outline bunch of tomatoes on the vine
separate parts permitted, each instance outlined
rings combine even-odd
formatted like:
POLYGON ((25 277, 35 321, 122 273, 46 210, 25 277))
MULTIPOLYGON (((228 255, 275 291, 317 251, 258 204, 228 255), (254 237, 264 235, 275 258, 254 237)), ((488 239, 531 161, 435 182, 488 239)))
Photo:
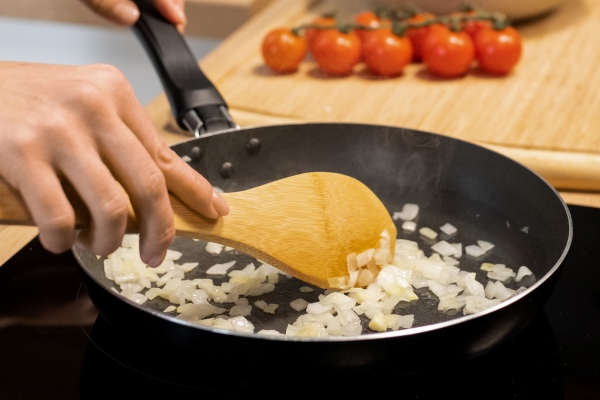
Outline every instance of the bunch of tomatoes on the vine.
POLYGON ((265 64, 274 72, 283 74, 295 72, 310 52, 321 70, 331 76, 344 76, 352 73, 356 65, 363 62, 367 71, 376 76, 386 78, 400 76, 409 63, 423 63, 426 69, 437 76, 451 78, 463 76, 475 65, 487 73, 497 75, 507 75, 515 66, 521 57, 522 43, 519 33, 502 14, 492 13, 468 8, 445 16, 437 16, 429 13, 401 11, 393 12, 388 10, 366 11, 356 14, 351 23, 342 23, 333 16, 321 16, 310 23, 293 28, 279 27, 269 32, 263 39, 262 54, 265 64))

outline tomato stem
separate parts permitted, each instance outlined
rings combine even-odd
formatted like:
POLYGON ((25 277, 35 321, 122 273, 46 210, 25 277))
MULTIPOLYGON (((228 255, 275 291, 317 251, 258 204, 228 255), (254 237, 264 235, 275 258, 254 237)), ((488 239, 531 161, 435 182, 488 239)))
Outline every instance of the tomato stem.
MULTIPOLYGON (((491 13, 483 11, 477 11, 471 6, 464 6, 470 8, 463 8, 465 14, 459 15, 443 15, 429 18, 419 22, 411 22, 407 21, 413 16, 416 15, 416 11, 411 11, 403 10, 392 12, 384 8, 377 9, 375 13, 383 21, 391 21, 391 28, 394 34, 398 36, 404 36, 407 29, 424 27, 436 24, 442 24, 447 26, 451 30, 456 32, 462 30, 466 22, 477 21, 490 21, 494 30, 500 30, 504 29, 511 24, 506 16, 500 13, 491 13)), ((369 26, 361 24, 351 23, 339 23, 335 25, 304 24, 292 29, 295 34, 300 35, 302 31, 309 29, 336 29, 344 33, 348 33, 353 30, 375 30, 389 25, 384 23, 378 27, 369 26)))

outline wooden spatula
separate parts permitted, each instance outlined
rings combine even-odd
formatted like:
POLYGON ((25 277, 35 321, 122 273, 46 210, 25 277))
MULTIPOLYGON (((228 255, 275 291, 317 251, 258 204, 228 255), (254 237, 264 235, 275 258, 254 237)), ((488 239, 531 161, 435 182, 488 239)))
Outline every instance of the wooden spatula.
MULTIPOLYGON (((171 196, 177 235, 205 240, 231 246, 306 282, 325 288, 330 287, 327 279, 348 275, 347 256, 352 253, 360 253, 368 249, 379 247, 380 237, 385 230, 390 237, 390 250, 392 255, 397 231, 389 212, 376 195, 360 181, 342 174, 319 172, 312 172, 296 175, 243 191, 223 194, 230 207, 230 214, 217 220, 211 220, 200 215, 181 202, 177 197, 171 196)), ((0 224, 34 225, 33 221, 19 196, 0 179, 0 224)), ((80 203, 74 202, 79 226, 85 226, 88 213, 80 203)), ((132 213, 127 231, 138 232, 135 218, 132 213)))

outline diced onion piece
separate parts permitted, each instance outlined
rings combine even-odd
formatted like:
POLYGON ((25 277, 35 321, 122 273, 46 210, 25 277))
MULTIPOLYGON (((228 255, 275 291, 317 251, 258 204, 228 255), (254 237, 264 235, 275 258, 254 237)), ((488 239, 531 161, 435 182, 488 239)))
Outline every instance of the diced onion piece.
POLYGON ((309 303, 306 308, 307 313, 315 315, 317 314, 321 314, 329 311, 333 308, 332 305, 328 305, 324 304, 321 302, 315 302, 313 303, 309 303))
POLYGON ((207 242, 205 249, 208 253, 215 255, 219 254, 223 251, 224 245, 212 242, 207 242))
POLYGON ((262 310, 267 307, 268 304, 263 300, 259 300, 255 302, 255 306, 262 310))
POLYGON ((477 243, 480 248, 484 251, 486 252, 490 250, 495 247, 495 245, 489 242, 481 240, 478 240, 477 243))
POLYGON ((299 298, 290 302, 290 306, 296 311, 300 311, 305 310, 309 303, 305 299, 299 298))
POLYGON ((413 232, 416 230, 417 224, 413 221, 404 221, 402 225, 402 228, 404 231, 413 232))
POLYGON ((257 332, 258 335, 267 335, 282 336, 283 334, 275 330, 264 329, 257 332))
POLYGON ((452 256, 456 255, 456 248, 451 244, 444 240, 438 242, 431 246, 432 249, 443 256, 452 256))
POLYGON ((503 264, 494 264, 490 271, 488 272, 487 276, 489 279, 493 279, 501 281, 506 281, 510 278, 516 276, 516 273, 512 269, 507 267, 503 264))
POLYGON ((402 211, 397 211, 393 213, 392 218, 397 221, 398 219, 406 221, 413 220, 416 218, 419 212, 419 205, 411 203, 407 203, 403 205, 402 211))
POLYGON ((375 249, 371 248, 364 251, 357 255, 357 261, 358 267, 362 267, 366 265, 372 258, 375 252, 375 249))
POLYGON ((349 273, 350 273, 359 269, 360 268, 358 264, 357 253, 353 252, 347 255, 347 269, 349 273))
POLYGON ((423 227, 419 229, 419 233, 423 236, 430 239, 435 239, 438 235, 438 233, 428 227, 423 227))
POLYGON ((348 283, 348 276, 343 276, 341 277, 333 277, 327 278, 328 283, 330 287, 330 288, 337 289, 345 289, 349 288, 348 283))
POLYGON ((230 269, 235 265, 236 261, 234 260, 229 262, 220 264, 215 264, 206 270, 206 274, 211 275, 226 275, 229 270, 230 269))
POLYGON ((275 314, 276 311, 279 306, 280 305, 273 303, 271 303, 264 307, 263 310, 265 313, 275 314))
POLYGON ((525 266, 521 266, 518 271, 516 276, 515 279, 516 282, 520 282, 525 276, 532 275, 533 273, 529 268, 525 266))
POLYGON ((387 330, 387 325, 385 321, 384 315, 382 312, 378 312, 371 320, 368 325, 371 330, 376 331, 383 332, 387 330))
POLYGON ((488 272, 492 270, 494 266, 494 264, 486 262, 485 262, 481 264, 480 269, 484 271, 488 272))
POLYGON ((229 309, 229 315, 233 317, 238 316, 246 316, 250 315, 252 310, 252 306, 250 305, 235 305, 229 309))
POLYGON ((484 254, 485 252, 480 246, 476 245, 467 245, 464 250, 467 254, 474 257, 478 257, 484 254))
POLYGON ((454 234, 457 232, 457 228, 451 224, 450 223, 446 223, 440 227, 440 231, 441 231, 447 235, 449 235, 449 236, 454 234))

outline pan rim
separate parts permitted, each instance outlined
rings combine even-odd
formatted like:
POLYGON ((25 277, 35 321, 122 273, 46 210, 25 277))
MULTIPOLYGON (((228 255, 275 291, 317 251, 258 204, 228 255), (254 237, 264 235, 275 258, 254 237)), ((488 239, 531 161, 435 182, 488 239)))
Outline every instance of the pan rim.
MULTIPOLYGON (((573 227, 572 218, 568 207, 556 189, 544 178, 530 168, 518 162, 492 150, 478 144, 436 133, 401 127, 375 124, 357 123, 317 122, 298 122, 298 123, 275 125, 269 125, 268 128, 274 129, 293 126, 308 127, 315 125, 343 126, 388 128, 396 130, 404 130, 424 133, 430 135, 440 136, 475 147, 500 156, 511 162, 519 165, 545 184, 552 191, 562 207, 568 227, 567 239, 562 251, 553 266, 533 284, 522 292, 504 301, 497 305, 473 314, 459 316, 450 320, 394 331, 364 333, 360 335, 352 336, 302 337, 269 334, 247 333, 205 326, 182 320, 156 310, 140 305, 109 289, 87 270, 83 264, 77 249, 73 248, 72 250, 81 268, 87 276, 111 295, 116 296, 138 310, 191 329, 199 329, 207 332, 256 340, 273 340, 285 342, 337 342, 360 341, 407 337, 423 333, 439 331, 466 322, 483 318, 502 309, 509 307, 537 290, 559 271, 570 249, 573 235, 573 227)), ((202 135, 203 138, 221 135, 236 131, 249 131, 253 129, 264 129, 264 126, 250 126, 242 128, 234 128, 202 135)), ((198 140, 194 136, 172 145, 173 147, 198 140)))

